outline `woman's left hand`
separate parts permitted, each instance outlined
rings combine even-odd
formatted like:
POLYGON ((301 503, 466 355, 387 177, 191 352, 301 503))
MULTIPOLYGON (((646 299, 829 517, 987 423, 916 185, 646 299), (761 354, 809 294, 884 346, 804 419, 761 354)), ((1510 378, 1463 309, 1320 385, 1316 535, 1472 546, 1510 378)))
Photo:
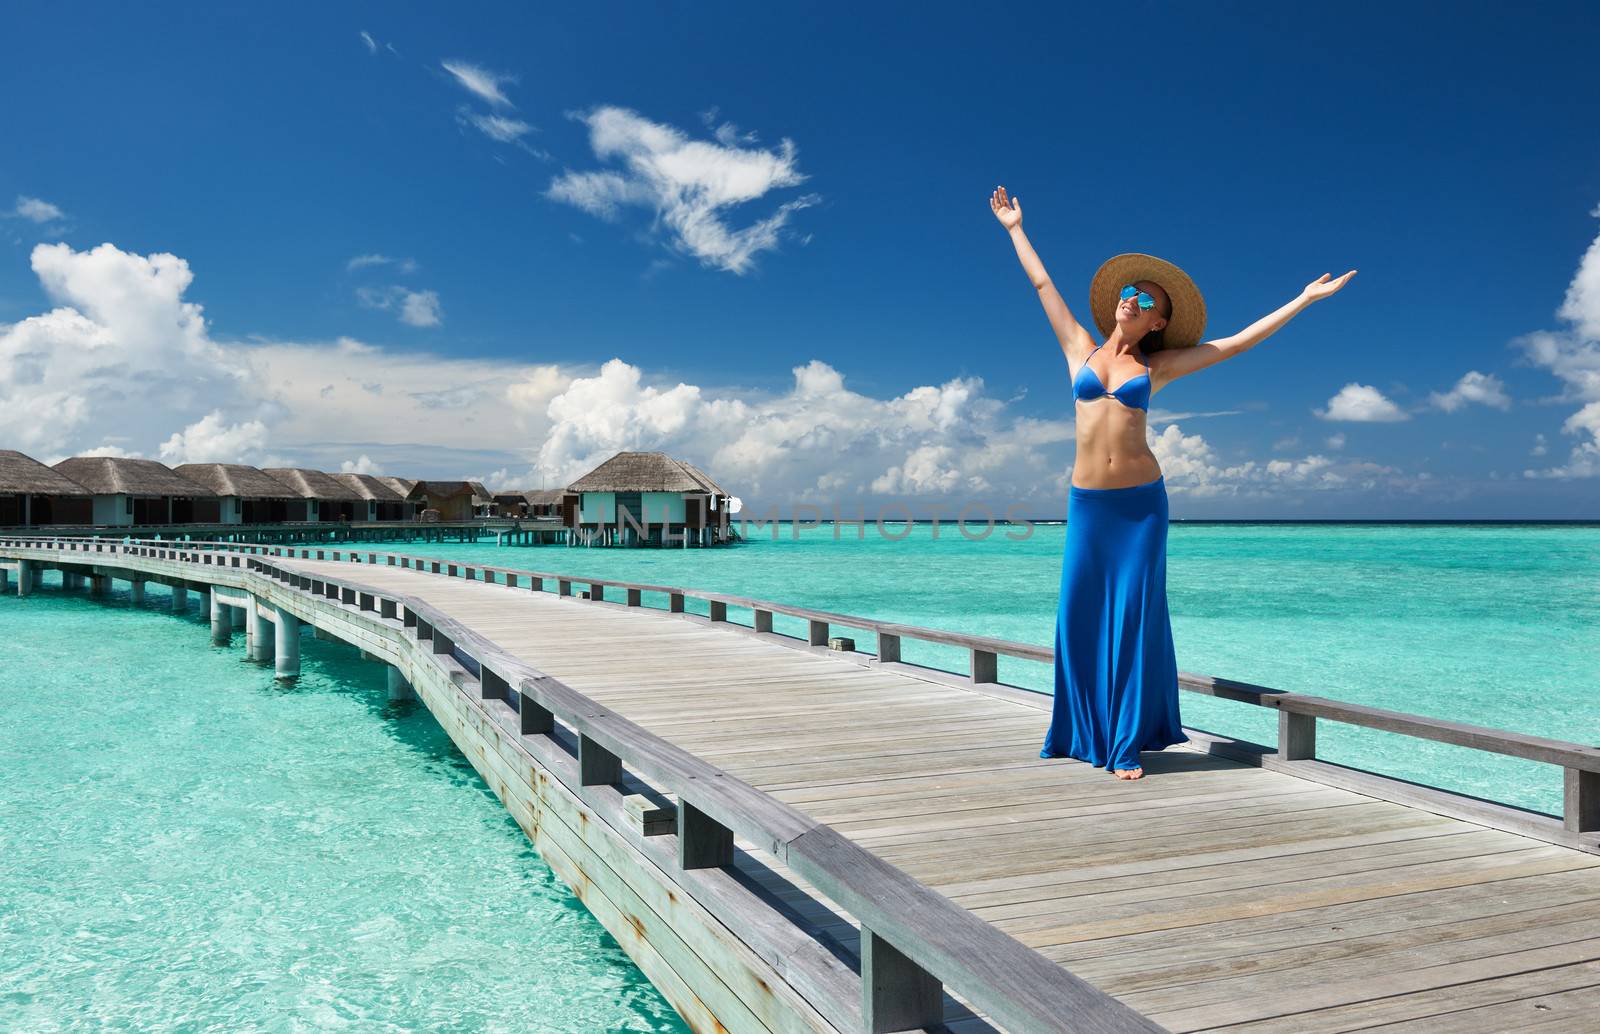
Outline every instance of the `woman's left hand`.
POLYGON ((1316 301, 1329 297, 1338 291, 1358 272, 1353 269, 1336 279, 1332 279, 1330 274, 1326 273, 1316 280, 1306 286, 1301 296, 1310 301, 1316 301))

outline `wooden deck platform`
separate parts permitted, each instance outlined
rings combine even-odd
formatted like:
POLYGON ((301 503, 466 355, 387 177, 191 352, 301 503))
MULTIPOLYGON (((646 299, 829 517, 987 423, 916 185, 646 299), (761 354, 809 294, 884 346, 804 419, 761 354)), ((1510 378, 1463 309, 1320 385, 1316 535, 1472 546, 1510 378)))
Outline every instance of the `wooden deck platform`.
MULTIPOLYGON (((1593 1031, 1600 1011, 1600 855, 1180 746, 1144 757, 1146 779, 1128 782, 1078 762, 1037 758, 1048 720, 1048 698, 982 683, 972 685, 720 621, 640 607, 634 590, 626 603, 585 600, 479 572, 423 573, 364 554, 332 560, 271 556, 275 574, 361 615, 379 609, 376 594, 418 602, 510 656, 765 795, 796 809, 1162 1027, 1174 1031, 1593 1031)), ((726 871, 846 965, 861 968, 862 944, 849 902, 833 902, 764 845, 742 840, 726 871)), ((1571 822, 1589 845, 1594 801, 1589 769, 1569 768, 1571 822)), ((948 1030, 993 1030, 983 1009, 968 1013, 952 1000, 948 1030)), ((1528 750, 1552 750, 1569 765, 1593 766, 1589 748, 1529 741, 1528 750)), ((633 807, 674 804, 668 793, 630 778, 633 807)), ((234 566, 195 580, 225 584, 249 580, 234 566)), ((593 745, 556 729, 574 759, 593 745)), ((522 729, 529 730, 531 697, 522 697, 522 729)), ((781 974, 782 959, 755 948, 781 974)))
MULTIPOLYGON (((1145 755, 1146 779, 1129 783, 1079 762, 1037 758, 1048 722, 1048 698, 1009 699, 872 668, 663 614, 387 567, 361 569, 362 582, 416 594, 539 669, 764 792, 790 803, 1171 1030, 1342 1031, 1378 1026, 1437 1030, 1589 1029, 1600 1014, 1600 858, 1183 748, 1145 755)), ((352 574, 347 563, 291 561, 293 567, 332 578, 352 574)), ((811 913, 853 951, 853 928, 811 913)), ((771 883, 804 882, 778 868, 771 883)))

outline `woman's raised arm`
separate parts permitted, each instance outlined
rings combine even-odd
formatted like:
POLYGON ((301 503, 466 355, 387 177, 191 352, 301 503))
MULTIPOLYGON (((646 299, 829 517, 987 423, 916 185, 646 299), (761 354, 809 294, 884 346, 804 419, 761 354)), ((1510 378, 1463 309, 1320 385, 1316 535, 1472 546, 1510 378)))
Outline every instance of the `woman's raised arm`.
POLYGON ((1020 198, 1008 199, 1004 186, 999 186, 991 197, 991 209, 999 222, 1007 229, 1022 265, 1036 291, 1052 327, 1069 362, 1082 362, 1094 346, 1092 338, 1077 321, 1052 281, 1023 231, 1020 198))
POLYGON ((1305 308, 1338 292, 1358 271, 1351 270, 1337 279, 1326 273, 1306 286, 1299 296, 1234 335, 1205 342, 1192 347, 1164 350, 1151 357, 1152 369, 1158 373, 1162 383, 1166 383, 1247 351, 1274 333, 1305 308))

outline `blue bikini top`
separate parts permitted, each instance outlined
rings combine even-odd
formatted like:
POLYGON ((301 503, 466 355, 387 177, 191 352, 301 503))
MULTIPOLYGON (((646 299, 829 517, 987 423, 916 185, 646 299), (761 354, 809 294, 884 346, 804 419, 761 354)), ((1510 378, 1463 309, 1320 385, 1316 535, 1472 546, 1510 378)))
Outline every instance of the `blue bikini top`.
MULTIPOLYGON (((1147 362, 1145 371, 1127 380, 1114 391, 1108 391, 1086 359, 1073 383, 1074 398, 1081 401, 1089 401, 1108 395, 1115 398, 1123 405, 1148 411, 1151 388, 1147 362)), ((1097 346, 1090 352, 1091 356, 1103 346, 1097 346)))

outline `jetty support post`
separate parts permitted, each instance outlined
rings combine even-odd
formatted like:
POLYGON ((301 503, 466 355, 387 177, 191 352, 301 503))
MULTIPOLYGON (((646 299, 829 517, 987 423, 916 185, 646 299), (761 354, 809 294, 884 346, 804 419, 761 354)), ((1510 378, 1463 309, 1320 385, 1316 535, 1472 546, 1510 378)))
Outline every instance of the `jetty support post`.
POLYGON ((209 611, 211 640, 214 645, 225 646, 231 642, 232 623, 225 607, 213 591, 210 595, 209 611))
POLYGON ((246 624, 246 656, 250 661, 264 664, 273 660, 273 634, 268 627, 269 622, 261 615, 258 602, 253 596, 249 596, 245 610, 246 624))
POLYGON ((10 591, 10 585, 11 569, 6 567, 0 567, 0 594, 10 591))
POLYGON ((944 1022, 942 983, 870 929, 861 929, 861 969, 863 1000, 863 1029, 873 1033, 912 1030, 938 1026, 944 1022))
POLYGON ((141 578, 134 578, 129 581, 129 588, 131 601, 136 604, 143 604, 145 597, 146 581, 141 578))
POLYGON ((174 613, 180 613, 186 610, 188 605, 188 589, 186 583, 178 582, 171 585, 172 599, 171 605, 174 613))
POLYGON ((20 597, 29 595, 33 592, 36 572, 35 562, 30 560, 19 560, 17 562, 17 595, 20 597))
POLYGON ((399 668, 390 664, 387 668, 387 700, 392 701, 399 701, 413 698, 413 691, 399 668))
POLYGON ((281 607, 274 607, 274 630, 275 674, 278 679, 295 679, 300 673, 300 620, 281 607))

